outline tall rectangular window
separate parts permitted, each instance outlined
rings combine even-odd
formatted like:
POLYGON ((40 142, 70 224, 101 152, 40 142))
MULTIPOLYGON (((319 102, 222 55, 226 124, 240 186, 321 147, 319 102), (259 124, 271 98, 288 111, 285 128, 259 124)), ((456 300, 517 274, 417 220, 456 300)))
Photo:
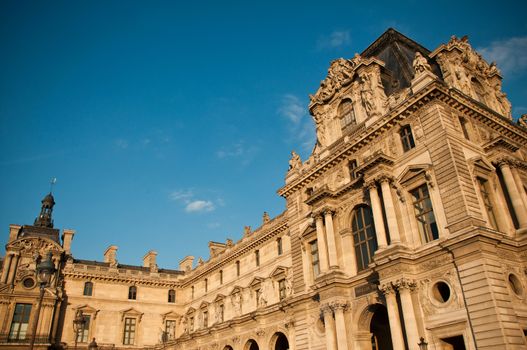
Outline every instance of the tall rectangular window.
POLYGON ((256 266, 260 266, 260 254, 259 250, 256 250, 255 253, 255 258, 256 266))
POLYGON ((194 299, 195 294, 195 290, 194 286, 191 286, 191 299, 194 299))
POLYGON ((220 285, 223 284, 223 270, 220 270, 219 273, 219 279, 220 285))
POLYGON ((477 179, 481 196, 483 201, 489 222, 489 223, 494 229, 498 229, 496 218, 490 195, 490 187, 487 180, 478 177, 477 179))
POLYGON ((352 179, 356 179, 357 177, 356 171, 355 171, 358 166, 357 160, 353 159, 354 160, 350 160, 348 166, 351 180, 352 179))
POLYGON ((219 321, 222 322, 224 321, 224 308, 225 310, 224 304, 220 304, 219 307, 219 321))
POLYGON ((84 323, 82 325, 77 334, 77 342, 82 343, 87 343, 89 340, 89 334, 90 322, 91 318, 90 315, 85 315, 83 314, 84 323))
POLYGON ((136 327, 136 319, 134 318, 125 318, 124 330, 123 339, 123 344, 126 345, 133 345, 135 341, 136 327))
POLYGON ((235 266, 236 264, 236 274, 239 278, 240 274, 240 261, 236 261, 235 266))
POLYGON ((282 238, 278 238, 277 241, 277 251, 279 256, 283 254, 283 251, 282 238))
POLYGON ((167 320, 166 323, 165 330, 166 338, 167 340, 171 340, 175 339, 176 331, 176 321, 174 320, 167 320))
POLYGON ((193 316, 189 318, 189 329, 190 331, 194 331, 194 318, 193 316))
POLYGON ((402 127, 400 131, 400 136, 404 152, 406 152, 415 147, 415 144, 412 132, 410 125, 405 125, 407 126, 402 127))
POLYGON ((420 233, 426 243, 439 238, 438 228, 433 211, 432 203, 430 197, 428 188, 426 184, 424 184, 410 192, 412 196, 414 211, 420 233))
POLYGON ((9 340, 22 340, 26 339, 27 331, 28 333, 29 320, 31 312, 32 304, 22 304, 16 303, 15 310, 12 321, 9 334, 9 340))
POLYGON ((204 281, 204 285, 205 293, 209 292, 208 291, 208 280, 207 277, 204 281))
POLYGON ((203 327, 206 328, 208 327, 208 311, 203 311, 203 327))
POLYGON ((86 296, 92 296, 93 288, 93 283, 89 281, 87 282, 85 282, 84 286, 83 295, 86 296))
POLYGON ((286 298, 286 280, 284 279, 282 279, 278 281, 279 291, 279 296, 280 300, 282 300, 286 298))
POLYGON ((311 257, 311 261, 313 273, 314 277, 317 277, 320 273, 319 259, 318 250, 317 240, 314 240, 309 243, 311 257))

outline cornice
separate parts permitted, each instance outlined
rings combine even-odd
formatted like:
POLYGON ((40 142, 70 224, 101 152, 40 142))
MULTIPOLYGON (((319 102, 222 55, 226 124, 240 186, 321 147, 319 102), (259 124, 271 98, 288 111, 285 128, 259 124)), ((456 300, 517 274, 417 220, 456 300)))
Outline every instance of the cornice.
POLYGON ((449 87, 444 83, 436 80, 405 100, 367 128, 345 142, 337 142, 338 146, 332 151, 332 155, 320 161, 311 168, 305 170, 302 176, 292 181, 281 188, 276 192, 281 196, 286 197, 320 176, 333 166, 365 146, 392 127, 413 114, 422 107, 434 100, 439 100, 453 108, 480 121, 490 127, 497 130, 503 135, 520 144, 525 144, 527 140, 527 130, 516 125, 510 120, 464 94, 455 88, 449 87))
POLYGON ((69 269, 64 269, 62 273, 64 277, 76 280, 104 281, 114 283, 129 284, 146 285, 158 287, 162 287, 181 288, 181 281, 171 281, 159 279, 150 279, 142 278, 134 276, 124 276, 120 274, 114 274, 110 273, 106 274, 92 273, 85 271, 81 271, 69 269))

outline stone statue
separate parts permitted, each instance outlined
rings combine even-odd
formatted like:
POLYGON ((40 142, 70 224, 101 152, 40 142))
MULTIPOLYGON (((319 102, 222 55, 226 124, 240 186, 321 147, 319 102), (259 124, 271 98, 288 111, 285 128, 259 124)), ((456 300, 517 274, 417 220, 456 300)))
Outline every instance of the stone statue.
POLYGON ((300 166, 301 168, 302 162, 300 156, 294 151, 292 151, 291 154, 291 158, 289 161, 289 170, 294 170, 299 168, 300 166))
POLYGON ((264 224, 269 222, 270 221, 270 217, 268 213, 266 212, 264 212, 263 215, 262 220, 264 224))
POLYGON ((241 295, 238 291, 237 293, 233 294, 231 298, 231 302, 233 306, 235 313, 237 316, 241 315, 241 295))
POLYGON ((361 97, 363 106, 368 116, 372 116, 374 109, 374 104, 373 100, 374 98, 373 91, 371 85, 371 78, 369 74, 364 74, 361 81, 361 97))
POLYGON ((415 72, 415 76, 419 75, 427 71, 431 73, 431 67, 428 62, 426 58, 419 52, 416 52, 415 57, 412 64, 415 72))

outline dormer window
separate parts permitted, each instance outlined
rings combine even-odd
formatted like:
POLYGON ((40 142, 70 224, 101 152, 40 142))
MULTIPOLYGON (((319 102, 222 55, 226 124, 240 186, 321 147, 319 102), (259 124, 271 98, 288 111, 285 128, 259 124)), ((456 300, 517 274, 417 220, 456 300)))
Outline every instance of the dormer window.
POLYGON ((338 108, 338 116, 341 122, 341 127, 344 128, 350 125, 355 125, 356 123, 355 112, 354 114, 353 105, 351 99, 344 99, 340 104, 338 108))
POLYGON ((403 148, 403 151, 406 152, 414 148, 415 144, 412 132, 410 125, 405 125, 407 126, 403 126, 399 132, 403 148))

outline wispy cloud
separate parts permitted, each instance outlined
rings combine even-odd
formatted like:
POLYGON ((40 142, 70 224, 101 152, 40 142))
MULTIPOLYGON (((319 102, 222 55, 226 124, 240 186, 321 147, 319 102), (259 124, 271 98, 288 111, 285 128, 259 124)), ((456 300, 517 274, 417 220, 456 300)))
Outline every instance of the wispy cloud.
POLYGON ((190 189, 186 190, 176 190, 169 194, 169 199, 184 204, 184 211, 188 213, 209 212, 213 211, 217 208, 213 201, 205 199, 196 199, 195 196, 194 191, 190 189))
POLYGON ((218 222, 212 222, 207 224, 207 227, 211 229, 215 229, 221 227, 221 224, 218 222))
POLYGON ((515 37, 502 40, 494 41, 487 46, 476 49, 490 62, 494 61, 498 64, 498 68, 505 74, 511 77, 527 69, 527 36, 515 37))
POLYGON ((283 96, 278 112, 289 121, 289 136, 294 142, 299 143, 304 151, 309 151, 313 146, 315 144, 316 138, 314 126, 306 107, 308 102, 303 103, 298 97, 292 94, 287 94, 283 96))
POLYGON ((190 213, 195 212, 209 212, 214 210, 215 208, 214 204, 210 201, 206 200, 196 200, 188 203, 185 208, 185 211, 190 213))
POLYGON ((348 30, 341 31, 334 31, 328 35, 322 36, 317 40, 317 49, 335 48, 339 48, 350 44, 351 40, 350 31, 348 30))
POLYGON ((122 149, 127 149, 129 145, 129 142, 125 139, 121 138, 114 140, 114 144, 117 148, 122 149))
POLYGON ((239 141, 234 143, 228 146, 225 146, 219 149, 216 153, 217 158, 221 159, 234 158, 241 158, 244 165, 249 164, 253 159, 259 149, 256 145, 247 145, 243 139, 239 141))

